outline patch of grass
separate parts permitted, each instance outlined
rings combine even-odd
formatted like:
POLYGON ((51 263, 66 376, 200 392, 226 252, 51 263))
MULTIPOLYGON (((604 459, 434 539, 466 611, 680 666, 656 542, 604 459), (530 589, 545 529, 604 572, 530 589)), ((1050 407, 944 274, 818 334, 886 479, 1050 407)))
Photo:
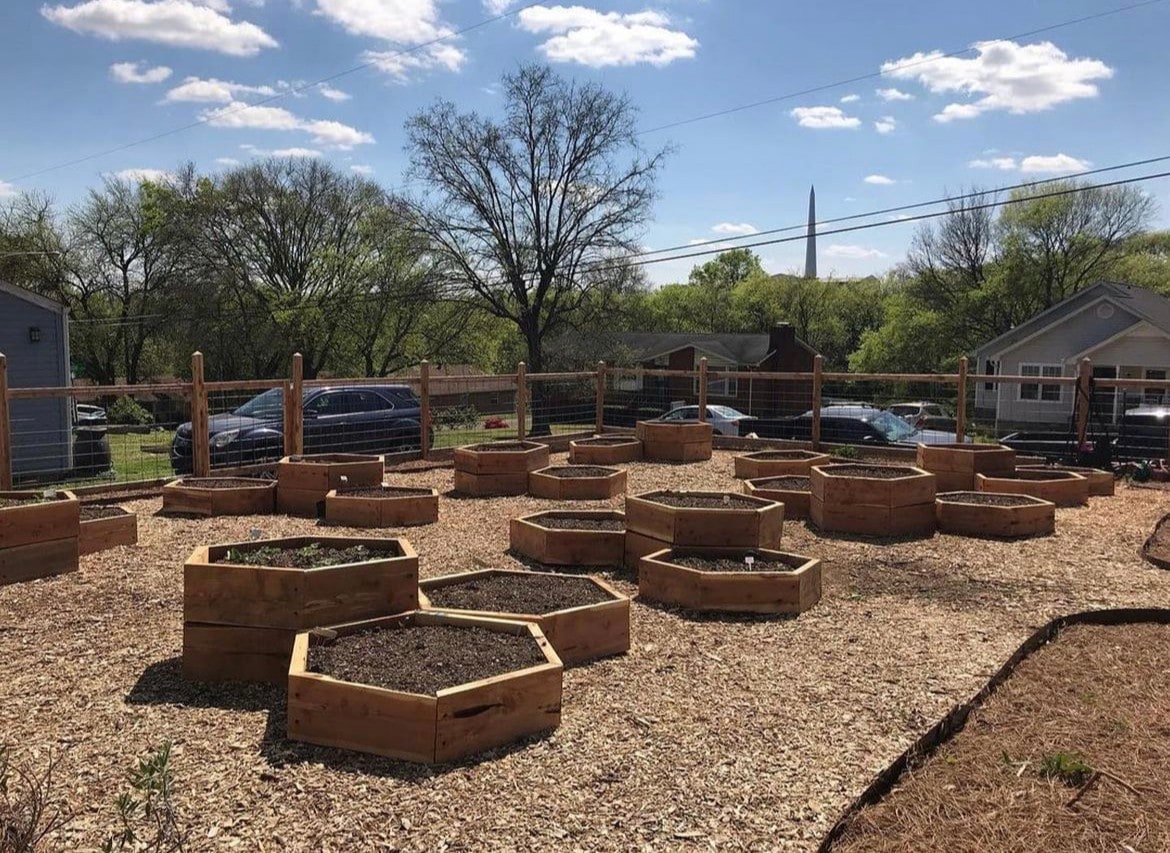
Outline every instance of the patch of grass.
POLYGON ((851 445, 835 448, 831 454, 835 459, 855 460, 860 458, 860 451, 855 447, 851 445))
POLYGON ((1071 787, 1079 787, 1085 784, 1094 772, 1093 768, 1075 753, 1060 751, 1042 756, 1040 773, 1047 778, 1057 780, 1071 787))

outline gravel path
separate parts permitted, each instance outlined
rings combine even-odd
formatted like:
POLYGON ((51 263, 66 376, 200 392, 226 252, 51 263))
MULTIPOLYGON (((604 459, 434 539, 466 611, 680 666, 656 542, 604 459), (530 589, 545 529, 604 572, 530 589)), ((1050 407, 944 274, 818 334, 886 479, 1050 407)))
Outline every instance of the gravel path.
MULTIPOLYGON (((180 678, 182 561, 200 543, 247 540, 253 526, 268 535, 312 533, 313 522, 273 516, 202 520, 158 517, 159 499, 137 500, 141 545, 82 558, 81 573, 0 589, 0 736, 36 760, 63 749, 57 784, 79 813, 62 840, 68 849, 93 849, 115 825, 114 797, 124 789, 125 772, 138 756, 170 738, 180 806, 194 850, 629 850, 633 849, 810 850, 853 797, 887 764, 954 704, 970 697, 1034 627, 1062 612, 1096 607, 1165 604, 1170 598, 1170 574, 1141 562, 1137 551, 1159 517, 1170 510, 1170 493, 1120 487, 1115 498, 1093 498, 1088 509, 1058 509, 1056 536, 1013 543, 940 537, 916 542, 817 537, 798 521, 785 524, 785 549, 825 559, 824 600, 800 619, 698 618, 635 603, 631 653, 565 672, 563 726, 547 738, 454 766, 429 768, 285 742, 282 691, 259 687, 208 687, 187 684, 180 678)), ((508 518, 557 506, 555 502, 529 498, 452 499, 449 468, 388 476, 393 484, 438 488, 442 494, 439 524, 401 531, 419 551, 423 577, 488 566, 518 567, 506 554, 508 518)), ((682 466, 629 464, 629 494, 658 488, 739 490, 729 453, 717 452, 710 462, 682 466)))

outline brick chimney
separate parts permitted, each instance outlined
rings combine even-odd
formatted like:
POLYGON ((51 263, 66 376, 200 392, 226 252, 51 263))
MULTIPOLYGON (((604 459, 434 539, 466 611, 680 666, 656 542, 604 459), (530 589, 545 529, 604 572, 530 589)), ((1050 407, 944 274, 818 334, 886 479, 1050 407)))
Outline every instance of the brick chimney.
POLYGON ((774 325, 769 334, 769 350, 773 352, 782 353, 791 351, 796 346, 796 338, 794 326, 786 322, 782 322, 774 325))

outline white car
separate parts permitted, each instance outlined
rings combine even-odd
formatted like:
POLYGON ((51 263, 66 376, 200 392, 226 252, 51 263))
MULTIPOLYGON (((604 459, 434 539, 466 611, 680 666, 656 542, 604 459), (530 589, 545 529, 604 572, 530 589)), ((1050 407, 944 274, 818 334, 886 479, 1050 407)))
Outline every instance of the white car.
MULTIPOLYGON (((729 407, 720 405, 707 405, 707 421, 712 425, 714 433, 726 436, 742 436, 751 431, 750 424, 756 418, 729 407)), ((657 421, 672 422, 698 421, 699 408, 696 404, 676 408, 657 418, 657 421)))

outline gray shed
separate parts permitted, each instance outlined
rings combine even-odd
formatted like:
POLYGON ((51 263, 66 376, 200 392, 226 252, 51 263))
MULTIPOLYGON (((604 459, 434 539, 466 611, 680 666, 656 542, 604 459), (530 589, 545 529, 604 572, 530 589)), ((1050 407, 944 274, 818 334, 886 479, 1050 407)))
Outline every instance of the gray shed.
MULTIPOLYGON (((9 388, 34 387, 61 387, 71 385, 71 373, 67 307, 57 302, 0 280, 0 352, 7 356, 9 388)), ((45 475, 69 471, 72 467, 72 401, 64 397, 30 400, 13 400, 10 406, 12 449, 12 472, 15 477, 45 475)))

